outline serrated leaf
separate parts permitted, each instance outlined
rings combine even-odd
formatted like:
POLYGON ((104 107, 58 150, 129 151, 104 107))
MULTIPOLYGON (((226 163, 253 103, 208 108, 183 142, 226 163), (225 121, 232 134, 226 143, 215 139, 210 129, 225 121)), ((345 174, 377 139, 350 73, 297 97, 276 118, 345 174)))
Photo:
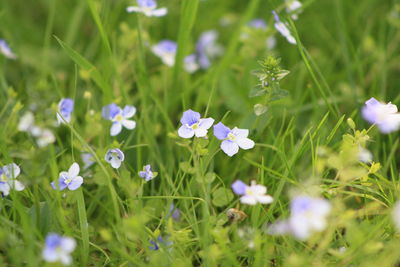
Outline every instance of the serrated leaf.
POLYGON ((249 97, 251 98, 264 95, 267 93, 267 90, 259 86, 252 88, 249 93, 249 97))
POLYGON ((268 110, 267 106, 261 104, 257 104, 255 105, 254 106, 254 111, 255 115, 259 116, 263 114, 268 110))

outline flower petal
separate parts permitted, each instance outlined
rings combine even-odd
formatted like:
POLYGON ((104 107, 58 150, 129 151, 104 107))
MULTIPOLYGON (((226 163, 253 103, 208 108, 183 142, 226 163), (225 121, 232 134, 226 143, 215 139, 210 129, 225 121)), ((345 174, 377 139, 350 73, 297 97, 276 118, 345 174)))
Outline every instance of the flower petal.
POLYGON ((120 167, 122 162, 122 161, 118 159, 115 157, 113 157, 110 162, 111 166, 116 169, 120 167))
POLYGON ((8 183, 0 182, 0 192, 2 192, 4 196, 5 196, 9 195, 10 187, 8 183))
POLYGON ((231 157, 237 153, 238 153, 239 149, 239 147, 236 143, 229 140, 224 140, 221 144, 221 148, 227 155, 231 157))
POLYGON ((234 191, 235 194, 240 195, 244 195, 246 191, 247 186, 244 182, 240 180, 236 180, 231 186, 233 191, 234 191))
POLYGON ((236 140, 236 142, 239 146, 241 148, 246 150, 249 149, 253 148, 255 144, 251 139, 247 138, 240 138, 236 140))
POLYGON ((262 204, 269 204, 273 202, 273 198, 271 196, 267 195, 261 195, 263 196, 258 196, 256 197, 258 202, 262 204))
POLYGON ((200 113, 194 111, 190 109, 184 112, 182 117, 180 121, 183 125, 187 125, 186 124, 190 126, 194 124, 199 122, 200 118, 200 113))
POLYGON ((71 190, 75 190, 79 188, 83 182, 83 178, 80 176, 78 176, 74 178, 68 185, 68 189, 71 190))
POLYGON ((122 125, 126 128, 130 130, 134 129, 136 126, 136 122, 132 120, 123 120, 122 123, 122 125))
POLYGON ((218 138, 219 140, 223 140, 227 137, 231 130, 227 127, 221 122, 217 123, 219 124, 214 125, 214 136, 218 138))
POLYGON ((21 191, 25 189, 24 183, 23 185, 20 181, 16 180, 12 180, 8 182, 11 188, 13 188, 17 191, 21 191))
POLYGON ((45 248, 42 253, 42 256, 45 261, 50 262, 54 262, 58 260, 58 254, 56 250, 51 248, 45 248))
POLYGON ((183 138, 191 138, 193 137, 195 132, 194 131, 194 130, 190 128, 185 125, 183 125, 179 128, 178 133, 178 135, 183 138))
POLYGON ((10 163, 12 164, 5 165, 3 168, 4 174, 7 178, 14 178, 18 177, 20 173, 20 169, 19 166, 14 163, 10 163))
POLYGON ((240 202, 244 204, 253 205, 257 204, 257 201, 255 197, 253 196, 244 195, 244 197, 243 195, 240 199, 240 202))
POLYGON ((247 129, 242 129, 235 127, 232 129, 232 133, 238 138, 247 138, 249 133, 249 130, 247 129))
POLYGON ((215 120, 212 118, 203 118, 205 119, 200 119, 199 126, 200 128, 205 129, 209 129, 213 124, 215 120))
POLYGON ((140 7, 134 6, 128 6, 126 9, 126 10, 128 13, 137 12, 142 12, 142 9, 140 7))
POLYGON ((156 9, 151 12, 152 16, 161 17, 159 16, 164 16, 166 15, 168 11, 167 8, 159 8, 161 9, 156 9))
POLYGON ((198 137, 204 137, 206 136, 208 131, 207 130, 202 128, 197 128, 199 129, 194 130, 195 136, 198 137))
POLYGON ((80 170, 79 164, 75 162, 76 163, 73 163, 69 169, 68 174, 69 179, 75 178, 79 174, 80 170))
POLYGON ((76 242, 73 238, 67 237, 63 237, 60 245, 64 251, 68 252, 72 252, 75 248, 76 246, 76 242))
POLYGON ((115 136, 119 134, 121 132, 122 128, 122 124, 118 122, 113 122, 113 123, 110 130, 110 134, 111 136, 115 136))
POLYGON ((130 118, 136 114, 136 108, 134 106, 126 105, 123 110, 122 112, 122 116, 125 118, 130 118))

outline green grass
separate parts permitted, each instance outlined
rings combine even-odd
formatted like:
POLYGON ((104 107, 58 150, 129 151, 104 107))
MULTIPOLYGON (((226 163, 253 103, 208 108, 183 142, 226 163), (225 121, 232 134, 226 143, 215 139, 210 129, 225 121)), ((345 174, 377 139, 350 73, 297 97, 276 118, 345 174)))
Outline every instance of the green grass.
MULTIPOLYGON (((399 237, 393 225, 390 211, 399 195, 399 132, 384 136, 360 117, 361 105, 371 97, 400 105, 399 50, 400 32, 396 1, 303 0, 304 10, 296 21, 289 21, 298 43, 295 47, 276 32, 277 46, 272 51, 265 48, 265 36, 252 36, 247 42, 240 39, 244 25, 253 18, 264 18, 274 33, 271 10, 279 10, 282 18, 287 19, 281 1, 183 0, 159 0, 159 7, 168 6, 168 16, 158 18, 126 13, 125 8, 136 1, 89 0, 83 1, 40 0, 34 1, 0 1, 0 38, 5 38, 19 57, 15 62, 0 56, 0 166, 14 162, 22 168, 20 179, 27 186, 23 192, 14 191, 0 200, 0 266, 39 266, 44 264, 41 255, 46 235, 53 232, 72 237, 78 242, 73 254, 74 266, 394 266, 400 262, 398 251, 399 237), (290 197, 301 191, 319 193, 334 205, 326 230, 301 243, 290 236, 272 236, 266 233, 266 225, 289 216, 290 197), (190 108, 232 127, 247 128, 256 144, 254 149, 240 152, 231 159, 219 149, 220 142, 209 132, 209 140, 183 140, 176 135, 182 112, 190 108), (256 117, 252 107, 263 98, 248 98, 249 92, 258 82, 252 71, 260 68, 258 62, 271 55, 281 58, 281 67, 291 72, 279 84, 290 96, 269 104, 267 113, 256 117), (183 58, 194 51, 199 34, 214 28, 220 33, 218 41, 225 47, 224 55, 214 61, 210 69, 189 74, 183 70, 183 58), (112 102, 121 105, 135 105, 138 111, 134 118, 138 126, 132 131, 124 130, 117 138, 109 135, 110 122, 101 119, 101 107, 112 102), (85 184, 77 191, 55 191, 49 185, 76 160, 82 167, 81 152, 94 153, 96 164, 83 174, 85 184), (370 138, 366 145, 382 168, 377 172, 368 174, 370 166, 352 161, 353 151, 343 136, 356 134, 346 122, 351 117, 359 130, 366 129, 370 138), (236 179, 265 185, 275 200, 271 205, 245 206, 231 192, 230 185, 236 179), (52 129, 56 137, 56 143, 43 148, 38 147, 34 138, 17 130, 19 118, 28 110, 33 110, 38 125, 52 129), (163 39, 170 39, 178 42, 177 63, 170 69, 151 53, 149 46, 163 39), (57 102, 64 97, 75 98, 75 107, 72 124, 55 127, 57 102), (114 170, 104 160, 105 151, 116 146, 124 151, 126 158, 120 169, 114 170), (237 208, 249 215, 243 222, 229 223, 226 214, 228 208, 237 208), (160 174, 146 184, 137 174, 148 163, 160 174), (173 242, 172 247, 162 246, 154 252, 148 248, 159 234, 173 242), (172 203, 181 210, 180 222, 173 221, 168 215, 172 203), (227 16, 232 20, 229 26, 221 26, 220 19, 227 16), (319 152, 322 146, 329 152, 326 157, 319 152), (344 253, 339 252, 340 247, 347 247, 344 253)), ((353 141, 364 143, 358 136, 353 141)))

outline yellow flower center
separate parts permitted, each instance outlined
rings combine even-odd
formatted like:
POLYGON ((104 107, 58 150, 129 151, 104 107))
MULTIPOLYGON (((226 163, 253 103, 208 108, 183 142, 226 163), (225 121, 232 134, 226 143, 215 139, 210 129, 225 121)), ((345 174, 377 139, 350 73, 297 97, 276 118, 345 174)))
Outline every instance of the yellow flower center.
POLYGON ((235 134, 229 133, 227 137, 227 140, 232 140, 230 141, 236 140, 236 136, 234 135, 235 134))
POLYGON ((6 176, 3 174, 1 175, 0 176, 0 182, 6 182, 8 180, 6 176))
POLYGON ((190 127, 194 130, 198 129, 199 128, 199 124, 197 123, 194 124, 190 127))
POLYGON ((121 122, 123 120, 123 116, 119 114, 120 115, 115 115, 117 116, 113 119, 116 121, 121 122))

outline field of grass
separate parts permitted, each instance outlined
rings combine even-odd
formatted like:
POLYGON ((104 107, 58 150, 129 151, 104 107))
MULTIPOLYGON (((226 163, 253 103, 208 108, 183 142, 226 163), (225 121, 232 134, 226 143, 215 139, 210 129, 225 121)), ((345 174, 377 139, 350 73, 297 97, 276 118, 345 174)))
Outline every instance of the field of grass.
MULTIPOLYGON (((126 7, 139 5, 135 0, 38 0, 34 1, 4 0, 0 2, 0 38, 6 41, 17 58, 8 58, 0 53, 0 226, 0 266, 62 266, 62 262, 53 263, 45 255, 52 246, 48 235, 53 233, 76 240, 63 255, 65 245, 52 247, 66 258, 71 250, 71 266, 398 266, 400 262, 400 210, 393 211, 400 194, 399 130, 381 134, 380 128, 363 120, 362 107, 369 98, 400 105, 400 5, 394 0, 303 0, 297 19, 286 11, 284 0, 159 0, 157 8, 168 7, 167 15, 159 17, 127 12, 126 7), (230 158, 223 150, 212 126, 208 131, 207 137, 181 138, 178 133, 182 114, 189 109, 199 112, 202 118, 213 118, 217 123, 249 130, 248 137, 256 143, 252 149, 242 149, 230 158), (116 136, 110 136, 111 121, 103 118, 102 109, 113 102, 121 107, 134 106, 136 127, 130 130, 125 128, 116 136), (194 53, 199 57, 199 37, 209 29, 218 32, 210 64, 191 73, 187 71, 186 56, 194 53), (253 181, 266 187, 273 203, 251 205, 244 203, 231 187, 237 179, 249 185, 253 181), (74 162, 79 163, 83 184, 75 190, 59 188, 59 173, 68 170, 74 162), (326 214, 316 214, 320 208, 310 209, 299 217, 294 216, 294 200, 300 196, 315 199, 328 206, 326 214), (172 40, 178 44, 170 67, 154 53, 154 45, 163 40, 172 40), (74 99, 70 123, 63 117, 57 124, 58 104, 64 98, 74 99), (113 168, 105 158, 108 149, 118 149, 126 155, 120 168, 113 168), (23 191, 13 181, 9 193, 4 189, 11 176, 5 170, 13 162, 22 170, 16 179, 24 185, 23 191), (274 28, 274 9, 297 42, 292 44, 274 28), (148 163, 158 175, 152 179, 143 179, 139 174, 148 163), (252 27, 249 22, 258 18, 266 21, 266 28, 252 27), (285 223, 287 218, 298 231, 307 231, 302 237, 285 223), (27 111, 34 115, 34 122, 28 123, 27 111), (360 161, 361 152, 373 159, 360 161), (92 162, 87 167, 82 156, 92 162)), ((400 115, 394 114, 390 124, 400 115)))

